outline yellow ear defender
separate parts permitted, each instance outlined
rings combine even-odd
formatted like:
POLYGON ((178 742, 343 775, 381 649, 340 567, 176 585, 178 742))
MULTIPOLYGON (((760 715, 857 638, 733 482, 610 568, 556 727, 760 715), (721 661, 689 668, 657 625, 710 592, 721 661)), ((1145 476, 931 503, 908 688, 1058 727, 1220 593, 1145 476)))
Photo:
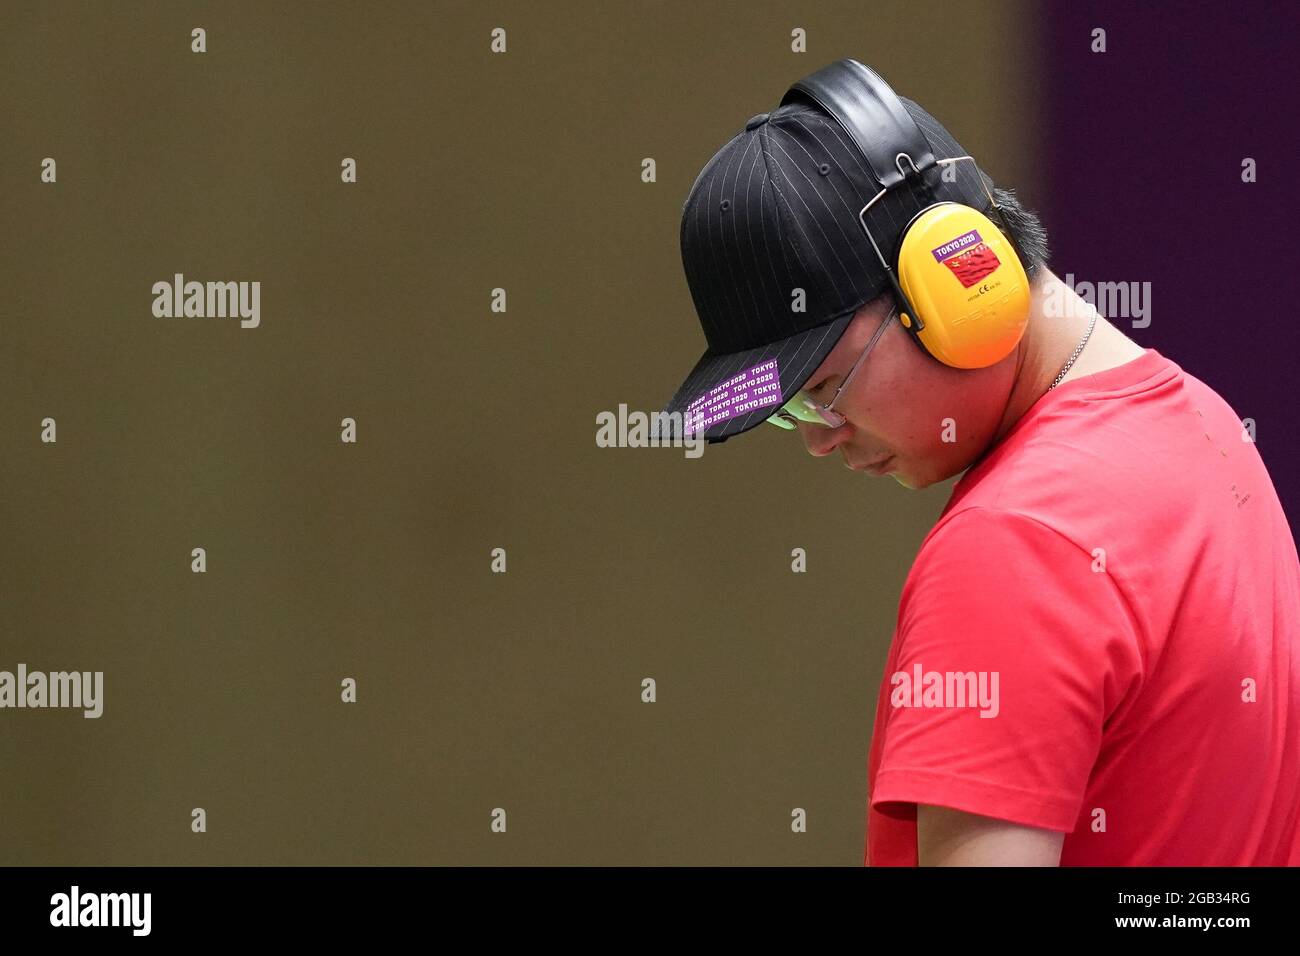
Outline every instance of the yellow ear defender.
POLYGON ((1002 222, 1003 229, 974 207, 951 201, 937 202, 919 211, 901 231, 895 263, 887 262, 867 222, 868 211, 889 191, 908 183, 924 188, 924 173, 961 162, 976 163, 970 156, 936 159, 928 141, 899 98, 881 77, 855 59, 843 59, 804 78, 789 89, 781 105, 799 97, 810 98, 840 123, 861 152, 882 189, 859 211, 859 220, 898 298, 900 323, 924 351, 947 366, 969 369, 991 366, 1012 353, 1023 335, 1030 311, 1030 283, 1012 235, 977 165, 976 172, 992 211, 1002 222))
POLYGON ((1019 256, 1009 241, 989 218, 969 206, 945 201, 925 209, 906 227, 899 248, 897 275, 905 299, 914 314, 900 314, 900 319, 930 355, 950 366, 969 369, 991 366, 1010 354, 1022 337, 1030 309, 1029 281, 1019 256))

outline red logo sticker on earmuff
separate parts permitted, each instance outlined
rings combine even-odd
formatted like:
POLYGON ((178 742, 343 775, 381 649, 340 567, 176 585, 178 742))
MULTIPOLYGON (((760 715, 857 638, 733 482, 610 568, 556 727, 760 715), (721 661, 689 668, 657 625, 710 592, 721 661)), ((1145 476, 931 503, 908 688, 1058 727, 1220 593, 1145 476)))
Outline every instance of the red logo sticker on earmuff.
POLYGON ((972 230, 930 251, 937 261, 947 265, 963 286, 968 288, 995 271, 1001 264, 995 253, 984 243, 977 230, 972 230))

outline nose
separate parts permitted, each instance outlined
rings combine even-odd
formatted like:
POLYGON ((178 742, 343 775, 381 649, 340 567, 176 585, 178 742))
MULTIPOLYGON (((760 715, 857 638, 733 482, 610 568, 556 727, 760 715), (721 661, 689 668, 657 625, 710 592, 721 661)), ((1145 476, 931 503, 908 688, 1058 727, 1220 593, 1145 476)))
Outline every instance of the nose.
POLYGON ((800 422, 798 427, 808 452, 815 457, 822 457, 832 453, 845 438, 848 426, 847 422, 837 428, 833 428, 800 422))

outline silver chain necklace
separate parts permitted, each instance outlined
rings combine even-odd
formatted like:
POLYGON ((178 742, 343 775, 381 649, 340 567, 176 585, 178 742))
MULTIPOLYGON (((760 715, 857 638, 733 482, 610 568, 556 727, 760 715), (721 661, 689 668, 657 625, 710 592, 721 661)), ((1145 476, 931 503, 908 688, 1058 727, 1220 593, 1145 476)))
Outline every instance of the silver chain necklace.
POLYGON ((1074 350, 1069 359, 1056 378, 1048 390, 1055 388, 1063 379, 1085 346, 1094 328, 1099 313, 1094 312, 1084 336, 1074 350))

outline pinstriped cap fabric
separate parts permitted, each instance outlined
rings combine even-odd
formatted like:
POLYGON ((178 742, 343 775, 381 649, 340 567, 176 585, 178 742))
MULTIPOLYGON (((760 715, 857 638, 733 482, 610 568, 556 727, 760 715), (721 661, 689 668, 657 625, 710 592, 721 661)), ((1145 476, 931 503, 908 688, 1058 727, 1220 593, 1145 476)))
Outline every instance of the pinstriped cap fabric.
MULTIPOLYGON (((881 187, 867 162, 839 122, 810 101, 796 100, 754 117, 710 159, 697 178, 683 206, 680 231, 681 261, 708 347, 663 410, 683 416, 682 420, 662 416, 653 429, 661 441, 699 434, 713 444, 756 427, 799 391, 833 348, 859 308, 891 288, 857 216, 881 187)), ((972 163, 950 165, 947 180, 937 166, 891 190, 868 212, 867 221, 885 257, 893 262, 900 233, 918 212, 938 201, 958 201, 986 212, 989 203, 972 163)), ((945 128, 913 101, 899 97, 939 160, 966 154, 945 128)))

